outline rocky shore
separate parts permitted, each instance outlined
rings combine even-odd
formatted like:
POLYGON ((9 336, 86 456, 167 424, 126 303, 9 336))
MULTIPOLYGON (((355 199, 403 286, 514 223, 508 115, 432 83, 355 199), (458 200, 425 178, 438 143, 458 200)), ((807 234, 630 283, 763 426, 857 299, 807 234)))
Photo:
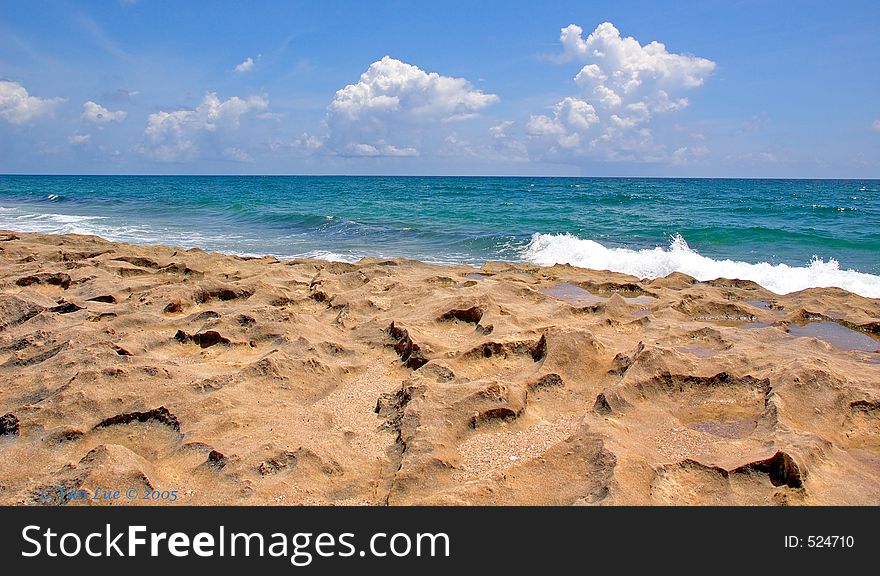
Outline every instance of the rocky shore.
POLYGON ((880 302, 828 287, 780 296, 746 280, 720 279, 702 283, 678 273, 651 281, 603 271, 489 262, 480 269, 368 258, 357 263, 241 257, 161 246, 131 246, 87 236, 52 236, 0 231, 0 504, 361 504, 692 505, 880 504, 880 302), (119 498, 95 498, 119 490, 119 498))

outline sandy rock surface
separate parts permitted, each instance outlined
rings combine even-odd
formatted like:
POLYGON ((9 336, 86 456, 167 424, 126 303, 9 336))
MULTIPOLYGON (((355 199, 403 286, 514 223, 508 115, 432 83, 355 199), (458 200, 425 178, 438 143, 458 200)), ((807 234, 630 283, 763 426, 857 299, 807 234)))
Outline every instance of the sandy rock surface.
MULTIPOLYGON (((701 284, 680 273, 649 281, 619 274, 572 268, 488 263, 482 268, 428 265, 414 261, 366 259, 354 264, 309 260, 250 259, 169 247, 137 247, 84 236, 61 236, 0 232, 0 504, 93 503, 95 491, 136 489, 139 494, 177 490, 176 504, 532 504, 840 504, 879 505, 880 497, 880 302, 829 287, 779 296, 749 282, 721 279, 701 284), (57 486, 90 496, 82 501, 59 498, 57 486)), ((123 505, 168 503, 121 498, 123 505)))

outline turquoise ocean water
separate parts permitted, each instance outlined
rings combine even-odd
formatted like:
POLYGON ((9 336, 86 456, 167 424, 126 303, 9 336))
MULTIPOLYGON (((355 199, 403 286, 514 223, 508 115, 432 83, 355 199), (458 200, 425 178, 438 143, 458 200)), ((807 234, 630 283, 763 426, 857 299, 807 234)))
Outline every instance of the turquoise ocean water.
POLYGON ((152 176, 0 176, 0 228, 23 231, 94 234, 113 240, 145 244, 169 244, 246 255, 269 254, 284 258, 307 257, 354 261, 363 256, 406 257, 430 262, 482 264, 486 260, 526 261, 542 265, 564 263, 623 272, 642 277, 662 276, 677 270, 703 280, 723 276, 753 280, 776 292, 785 293, 813 286, 838 286, 869 297, 880 297, 880 180, 802 180, 460 177, 152 176))

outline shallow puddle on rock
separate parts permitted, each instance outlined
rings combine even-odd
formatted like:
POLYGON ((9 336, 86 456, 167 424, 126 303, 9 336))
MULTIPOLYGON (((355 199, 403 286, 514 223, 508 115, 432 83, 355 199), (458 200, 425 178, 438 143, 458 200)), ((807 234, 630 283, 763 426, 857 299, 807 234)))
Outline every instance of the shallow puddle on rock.
POLYGON ((573 305, 584 306, 593 305, 607 301, 606 298, 599 297, 584 289, 569 283, 563 283, 547 289, 544 293, 555 298, 565 301, 573 305))
MULTIPOLYGON (((609 297, 599 296, 587 290, 571 283, 562 283, 547 289, 544 293, 555 298, 565 301, 573 305, 582 306, 590 306, 608 301, 609 297)), ((636 305, 645 305, 652 304, 656 299, 650 296, 641 295, 634 297, 622 297, 627 304, 636 305)))
POLYGON ((712 420, 692 423, 688 426, 694 430, 707 433, 726 438, 741 438, 747 436, 753 432, 757 425, 756 421, 751 419, 743 419, 745 420, 728 421, 712 420))
POLYGON ((774 306, 773 303, 767 300, 747 300, 747 304, 760 309, 773 312, 775 315, 780 316, 784 315, 784 311, 782 308, 774 306))
POLYGON ((756 328, 762 328, 771 325, 767 323, 757 322, 746 317, 736 318, 728 318, 697 316, 694 320, 701 322, 710 322, 718 326, 749 329, 756 328))
POLYGON ((468 274, 464 274, 464 277, 469 279, 478 280, 486 279, 487 277, 486 275, 478 273, 466 273, 468 274))
POLYGON ((655 300, 655 298, 650 296, 641 295, 634 297, 624 297, 625 301, 630 304, 645 305, 652 304, 655 300))
POLYGON ((847 351, 860 350, 858 351, 874 352, 880 350, 880 342, 867 335, 845 327, 835 322, 822 321, 820 322, 812 322, 802 326, 794 324, 789 325, 789 334, 796 337, 814 337, 825 341, 837 348, 847 351))
POLYGON ((719 354, 719 351, 696 344, 692 344, 684 346, 676 348, 677 351, 693 355, 700 358, 709 358, 719 354))
POLYGON ((632 313, 635 318, 641 318, 650 315, 652 312, 652 310, 646 309, 644 310, 638 310, 632 313))

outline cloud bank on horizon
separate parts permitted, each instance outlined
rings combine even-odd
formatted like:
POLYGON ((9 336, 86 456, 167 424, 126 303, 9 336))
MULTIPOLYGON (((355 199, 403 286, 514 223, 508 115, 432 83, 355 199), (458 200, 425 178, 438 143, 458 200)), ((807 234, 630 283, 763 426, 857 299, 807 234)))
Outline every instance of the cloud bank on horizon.
MULTIPOLYGON (((788 144, 771 149, 756 134, 773 125, 765 112, 756 112, 744 122, 729 123, 711 116, 718 107, 718 91, 708 93, 725 62, 670 47, 659 39, 641 40, 605 20, 589 31, 575 22, 559 28, 555 51, 530 53, 532 77, 473 64, 467 67, 471 74, 454 73, 440 63, 429 64, 396 51, 364 63, 355 77, 323 72, 338 79, 336 88, 302 97, 296 93, 307 88, 292 82, 279 93, 277 77, 306 75, 316 68, 310 58, 300 58, 291 69, 278 69, 278 51, 254 50, 222 65, 226 78, 194 75, 184 89, 175 90, 176 82, 144 82, 135 74, 121 87, 93 85, 85 99, 57 88, 30 69, 12 75, 0 68, 0 136, 26 143, 33 133, 30 156, 17 155, 21 165, 38 156, 43 167, 54 156, 71 163, 84 159, 99 170, 127 167, 148 171, 236 170, 236 165, 250 165, 256 170, 289 165, 326 170, 418 170, 456 172, 458 166, 477 166, 487 172, 567 172, 623 166, 630 170, 711 170, 721 164, 781 165, 792 153, 788 144), (745 144, 734 151, 726 144, 737 139, 745 144)), ((116 59, 134 59, 135 50, 124 50, 94 24, 88 25, 100 46, 116 59)), ((165 65, 161 59, 144 58, 123 64, 136 71, 165 65)), ((876 139, 880 124, 875 112, 863 120, 863 131, 876 139)), ((868 170, 878 170, 877 159, 864 154, 858 161, 868 170)), ((0 162, 0 171, 17 171, 15 160, 0 162)), ((5 61, 0 43, 0 66, 5 61)))

